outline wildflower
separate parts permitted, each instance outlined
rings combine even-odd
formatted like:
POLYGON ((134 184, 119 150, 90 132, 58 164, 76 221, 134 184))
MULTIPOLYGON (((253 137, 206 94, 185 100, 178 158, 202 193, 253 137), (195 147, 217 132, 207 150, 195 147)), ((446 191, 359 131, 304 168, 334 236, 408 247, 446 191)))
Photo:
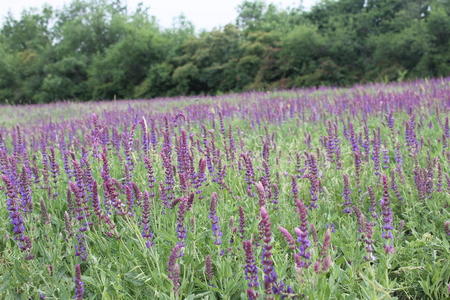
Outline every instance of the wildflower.
POLYGON ((208 281, 212 281, 214 274, 211 257, 211 255, 207 255, 205 259, 205 274, 208 281))
POLYGON ((195 194, 194 193, 190 193, 189 196, 186 201, 187 208, 185 209, 190 210, 191 210, 192 207, 194 202, 195 196, 195 194))
POLYGON ((256 183, 255 184, 258 195, 259 201, 259 207, 261 207, 265 206, 266 202, 266 194, 265 189, 261 182, 260 181, 256 183))
POLYGON ((178 263, 177 264, 177 259, 181 256, 183 245, 182 245, 178 243, 173 247, 170 255, 168 260, 167 269, 169 279, 172 281, 175 294, 178 294, 178 292, 180 285, 180 267, 178 263))
POLYGON ((331 230, 332 229, 328 228, 325 233, 323 242, 318 259, 314 265, 314 270, 316 273, 323 272, 327 272, 331 265, 331 257, 328 251, 330 247, 331 243, 331 230))
POLYGON ((67 241, 68 237, 72 237, 73 235, 73 231, 72 227, 71 218, 67 211, 64 212, 65 229, 66 235, 66 239, 67 241))
POLYGON ((170 153, 161 152, 161 156, 165 173, 165 181, 164 192, 169 202, 173 200, 174 197, 173 192, 174 187, 175 183, 174 174, 174 169, 172 165, 171 158, 169 154, 170 153))
POLYGON ((374 132, 373 146, 372 159, 374 163, 375 175, 379 175, 380 165, 380 153, 381 143, 380 139, 381 139, 380 135, 380 131, 379 130, 376 132, 374 132))
POLYGON ((245 273, 245 277, 248 282, 248 286, 247 295, 248 293, 250 299, 257 299, 258 295, 253 289, 259 286, 258 279, 258 272, 257 268, 255 264, 255 260, 252 248, 252 243, 250 240, 246 240, 244 241, 243 242, 243 246, 245 254, 246 260, 245 258, 246 264, 244 268, 245 273))
POLYGON ((277 227, 283 236, 287 244, 288 244, 290 249, 295 249, 295 241, 294 239, 287 229, 281 226, 277 227))
POLYGON ((299 194, 298 188, 297 181, 295 176, 292 176, 291 179, 291 189, 293 196, 293 200, 298 199, 298 192, 299 194))
POLYGON ((82 300, 84 295, 84 283, 81 279, 81 269, 80 264, 76 264, 75 267, 75 280, 74 278, 75 284, 75 299, 78 300, 82 300))
POLYGON ((217 245, 221 245, 222 243, 221 236, 222 238, 222 233, 219 222, 219 219, 217 215, 217 206, 218 198, 217 193, 213 192, 211 196, 210 211, 209 218, 211 219, 212 225, 212 229, 213 235, 215 238, 214 244, 217 245))
POLYGON ((294 257, 298 268, 307 268, 311 264, 307 261, 310 259, 310 254, 308 250, 311 244, 308 238, 308 229, 307 214, 307 210, 304 204, 301 200, 297 199, 296 204, 300 220, 300 228, 295 228, 295 232, 297 236, 297 240, 300 244, 298 253, 296 253, 294 257))
POLYGON ((343 176, 344 184, 343 192, 344 204, 343 203, 344 207, 343 212, 348 214, 351 213, 351 209, 352 203, 350 195, 351 195, 351 190, 349 186, 349 180, 348 175, 344 174, 343 176))
MULTIPOLYGON (((263 161, 262 165, 263 165, 264 174, 261 179, 262 184, 266 187, 270 187, 271 186, 270 171, 270 166, 268 161, 263 161)), ((270 193, 270 189, 268 189, 268 198, 270 198, 271 197, 270 193)))
POLYGON ((29 178, 27 174, 28 172, 24 166, 20 175, 19 181, 19 192, 21 195, 21 208, 22 208, 24 212, 31 212, 33 207, 32 194, 31 186, 29 180, 29 178))
POLYGON ((401 194, 395 181, 395 175, 394 171, 391 171, 391 186, 390 186, 392 190, 393 190, 395 195, 399 201, 403 201, 403 196, 401 194))
POLYGON ((357 221, 359 226, 358 231, 358 232, 362 233, 362 238, 365 245, 365 247, 367 254, 364 258, 369 261, 373 261, 377 258, 373 255, 374 250, 373 245, 373 223, 369 222, 367 222, 365 217, 364 215, 358 207, 354 206, 353 211, 357 217, 357 221))
MULTIPOLYGON (((147 174, 148 186, 151 191, 153 191, 154 185, 156 181, 154 175, 153 165, 150 158, 146 155, 144 158, 144 164, 146 168, 147 172, 147 174)), ((151 197, 154 197, 154 192, 151 192, 152 193, 148 195, 151 197)))
POLYGON ((88 257, 87 247, 86 245, 86 241, 84 233, 84 232, 79 231, 76 236, 75 255, 76 256, 81 257, 79 258, 83 261, 86 261, 88 257))
POLYGON ((199 166, 198 168, 199 170, 195 177, 194 182, 194 187, 196 190, 195 192, 198 196, 199 194, 199 199, 203 199, 203 195, 202 194, 203 192, 201 188, 202 185, 206 180, 205 172, 206 168, 206 160, 203 158, 201 158, 199 162, 199 166))
POLYGON ((313 238, 314 243, 317 244, 318 242, 318 236, 317 231, 314 225, 315 224, 310 224, 309 231, 313 238))
POLYGON ((53 179, 53 182, 56 186, 57 182, 57 177, 59 173, 59 167, 56 161, 54 148, 52 146, 50 149, 50 154, 49 158, 51 169, 51 171, 53 179))
POLYGON ((308 178, 310 181, 310 193, 311 197, 310 208, 317 208, 317 203, 320 184, 318 173, 317 163, 315 158, 312 154, 308 156, 308 170, 309 168, 308 178))
POLYGON ((382 149, 383 157, 383 169, 388 169, 390 164, 390 158, 388 150, 385 148, 382 149))
POLYGON ((359 152, 354 152, 354 158, 355 172, 355 176, 356 182, 359 188, 360 184, 361 168, 361 154, 360 156, 359 152))
POLYGON ((24 222, 21 211, 20 211, 18 202, 16 189, 14 187, 11 179, 7 176, 3 174, 2 178, 5 184, 6 188, 5 192, 7 197, 6 206, 9 213, 10 221, 13 226, 14 239, 18 241, 18 245, 21 250, 24 251, 31 249, 31 241, 29 237, 25 233, 25 227, 24 222))
POLYGON ((148 128, 147 123, 145 117, 142 117, 141 121, 139 122, 141 126, 142 130, 142 142, 143 152, 146 153, 149 151, 149 141, 148 128))
POLYGON ((253 197, 253 195, 251 187, 252 186, 254 182, 254 178, 255 174, 254 175, 253 165, 251 160, 248 154, 242 154, 241 157, 243 158, 245 165, 246 171, 245 176, 245 180, 247 184, 247 194, 251 197, 253 197))
POLYGON ((276 288, 277 282, 277 274, 274 268, 272 257, 272 245, 270 244, 272 239, 271 227, 271 223, 267 211, 264 207, 260 207, 260 213, 261 219, 260 224, 262 229, 263 237, 263 243, 264 241, 262 256, 262 261, 264 276, 264 285, 266 294, 270 295, 274 292, 274 288, 276 288))
POLYGON ((154 245, 152 240, 153 238, 153 234, 151 231, 149 223, 150 205, 149 197, 150 197, 148 192, 146 191, 143 198, 142 215, 141 223, 142 225, 142 231, 141 235, 145 240, 146 238, 146 247, 149 248, 154 245))
POLYGON ((383 196, 380 203, 381 205, 383 217, 383 231, 382 236, 386 241, 384 249, 387 254, 394 253, 395 249, 394 250, 393 239, 394 237, 392 231, 394 229, 393 224, 393 219, 392 210, 390 206, 390 201, 389 197, 388 188, 387 177, 384 175, 382 175, 383 192, 383 196))
POLYGON ((352 146, 352 151, 355 153, 359 153, 359 149, 358 144, 356 139, 354 130, 353 125, 350 121, 349 126, 349 132, 348 136, 352 146))
POLYGON ((177 219, 176 230, 178 239, 180 239, 180 243, 183 244, 183 240, 186 239, 187 233, 184 223, 185 216, 187 209, 187 201, 185 198, 181 198, 180 204, 178 210, 177 219))
POLYGON ((437 188, 436 190, 437 192, 441 192, 443 191, 442 186, 443 188, 443 177, 441 164, 438 161, 437 166, 437 185, 436 183, 437 188))
POLYGON ((50 222, 50 216, 49 216, 47 208, 43 199, 41 199, 40 203, 41 215, 41 219, 44 224, 49 224, 50 222))
POLYGON ((245 220, 245 215, 244 210, 241 205, 239 208, 239 232, 241 236, 242 240, 244 238, 245 232, 245 225, 246 221, 245 220))
POLYGON ((116 210, 119 215, 125 215, 126 213, 124 209, 125 206, 119 198, 119 195, 115 187, 118 183, 115 179, 111 178, 107 178, 109 179, 102 184, 104 184, 105 194, 109 202, 116 210))
POLYGON ((278 205, 279 201, 278 202, 279 196, 279 189, 277 184, 273 184, 271 185, 272 191, 271 196, 272 194, 272 199, 273 209, 277 210, 278 209, 278 205))
POLYGON ((369 196, 369 212, 370 212, 372 217, 375 218, 379 217, 378 216, 376 210, 376 200, 375 195, 371 186, 368 186, 367 189, 369 196))
POLYGON ((84 231, 88 230, 88 226, 87 217, 85 213, 84 200, 83 202, 84 197, 83 193, 78 186, 78 185, 72 182, 68 182, 71 190, 75 196, 75 201, 76 207, 74 208, 75 210, 76 219, 79 221, 85 220, 80 230, 84 231))

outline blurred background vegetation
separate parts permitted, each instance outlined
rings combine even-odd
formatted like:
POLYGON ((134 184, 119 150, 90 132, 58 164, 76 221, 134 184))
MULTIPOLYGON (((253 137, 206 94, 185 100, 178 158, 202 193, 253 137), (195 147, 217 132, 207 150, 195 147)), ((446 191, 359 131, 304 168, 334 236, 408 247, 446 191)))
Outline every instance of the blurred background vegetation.
POLYGON ((186 18, 180 17, 172 28, 164 29, 158 25, 150 10, 141 5, 131 13, 120 0, 75 0, 58 11, 48 6, 24 11, 18 19, 9 15, 0 27, 0 103, 18 104, 50 102, 60 100, 80 100, 130 98, 202 94, 216 94, 249 90, 260 90, 329 85, 343 86, 374 81, 390 81, 450 75, 450 0, 322 0, 310 10, 306 11, 301 8, 282 8, 259 1, 243 1, 238 10, 238 16, 234 23, 209 31, 198 32, 186 18))

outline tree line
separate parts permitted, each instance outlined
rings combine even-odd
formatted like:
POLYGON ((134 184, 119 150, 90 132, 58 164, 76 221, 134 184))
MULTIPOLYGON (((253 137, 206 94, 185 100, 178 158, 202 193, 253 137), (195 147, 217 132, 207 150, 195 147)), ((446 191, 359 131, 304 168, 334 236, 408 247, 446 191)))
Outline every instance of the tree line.
POLYGON ((322 0, 308 11, 298 7, 282 8, 260 1, 243 1, 238 8, 238 15, 233 23, 208 31, 197 32, 189 20, 180 16, 171 28, 164 29, 159 26, 149 9, 141 5, 131 13, 120 0, 75 0, 60 10, 48 6, 23 11, 20 17, 7 16, 0 28, 0 103, 18 104, 27 103, 40 103, 64 100, 83 100, 189 95, 330 85, 342 86, 375 81, 393 81, 418 78, 448 76, 450 72, 450 0, 322 0))

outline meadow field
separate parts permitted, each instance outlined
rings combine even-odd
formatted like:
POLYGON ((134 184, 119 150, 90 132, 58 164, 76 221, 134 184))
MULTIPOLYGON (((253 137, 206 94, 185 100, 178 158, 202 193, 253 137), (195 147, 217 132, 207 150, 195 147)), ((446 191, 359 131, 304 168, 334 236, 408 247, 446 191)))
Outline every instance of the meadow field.
POLYGON ((0 299, 448 299, 450 295, 450 123, 450 77, 401 83, 359 85, 352 88, 316 88, 210 96, 79 103, 72 102, 21 106, 0 105, 0 299))

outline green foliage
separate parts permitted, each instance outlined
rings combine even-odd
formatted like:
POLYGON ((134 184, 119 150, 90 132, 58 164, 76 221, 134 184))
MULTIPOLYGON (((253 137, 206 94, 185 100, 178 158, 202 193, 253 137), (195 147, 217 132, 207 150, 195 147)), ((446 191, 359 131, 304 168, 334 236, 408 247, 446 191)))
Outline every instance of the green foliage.
POLYGON ((302 74, 314 72, 315 66, 314 61, 315 61, 324 56, 326 46, 324 38, 319 34, 317 29, 313 26, 305 25, 300 25, 292 30, 287 36, 284 42, 282 55, 285 59, 287 72, 295 75, 300 73, 302 74))
POLYGON ((18 19, 8 15, 0 30, 0 103, 36 103, 67 99, 85 100, 115 98, 155 97, 171 95, 216 94, 221 92, 326 85, 345 86, 360 82, 387 80, 396 81, 425 77, 449 76, 450 72, 450 0, 321 0, 309 12, 298 6, 283 8, 258 0, 244 0, 237 9, 238 15, 234 23, 209 31, 197 32, 192 24, 183 15, 176 19, 172 28, 163 29, 158 26, 150 10, 141 5, 133 12, 129 12, 121 0, 74 0, 59 11, 48 6, 38 10, 26 10, 18 19))
POLYGON ((174 84, 172 79, 173 67, 171 64, 164 62, 151 66, 144 80, 140 84, 135 87, 133 95, 134 97, 139 98, 152 97, 170 95, 169 91, 173 88, 174 84), (166 91, 166 93, 163 92, 166 91))
POLYGON ((176 88, 179 94, 185 94, 189 92, 189 90, 195 89, 196 79, 198 76, 199 72, 198 68, 192 63, 188 63, 175 69, 173 73, 172 79, 177 82, 177 86, 176 88))
POLYGON ((89 70, 89 76, 88 85, 92 91, 93 97, 103 99, 108 98, 119 97, 123 98, 133 94, 134 87, 145 79, 149 68, 154 64, 160 62, 163 55, 163 50, 161 46, 161 38, 155 34, 150 24, 141 24, 143 25, 129 26, 127 34, 116 43, 107 49, 104 54, 98 54, 94 56, 92 64, 89 70))

